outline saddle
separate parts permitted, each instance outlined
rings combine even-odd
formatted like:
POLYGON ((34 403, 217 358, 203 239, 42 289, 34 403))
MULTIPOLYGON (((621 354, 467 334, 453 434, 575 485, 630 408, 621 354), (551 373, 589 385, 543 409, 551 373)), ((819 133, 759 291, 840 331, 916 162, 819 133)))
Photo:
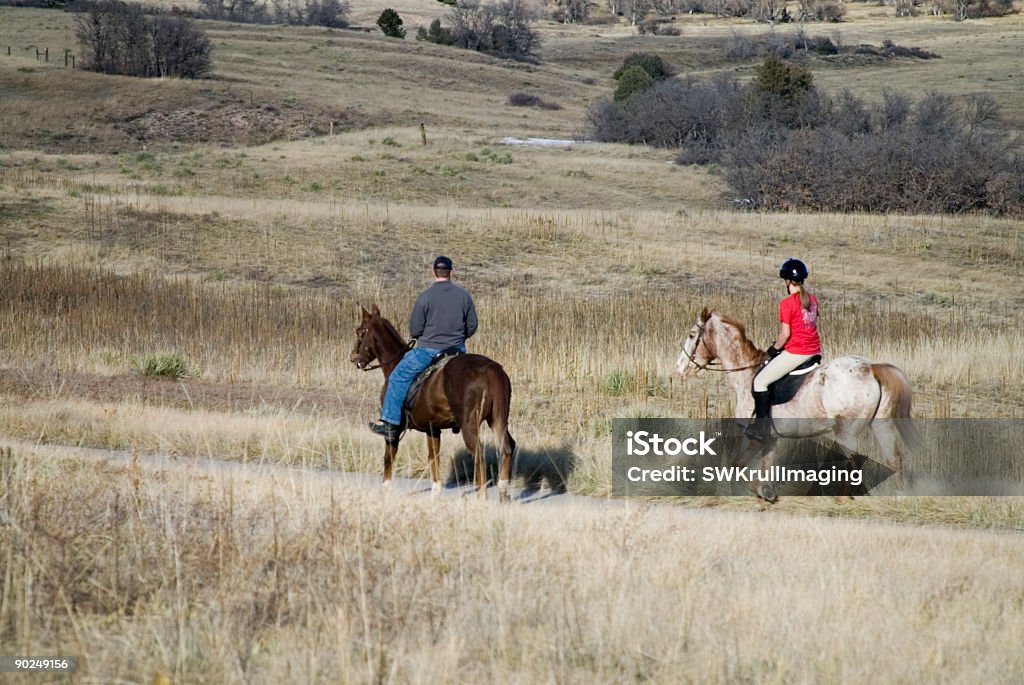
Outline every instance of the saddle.
POLYGON ((452 357, 463 353, 459 349, 454 347, 445 350, 438 354, 424 370, 419 373, 413 381, 403 403, 403 414, 411 413, 416 401, 418 394, 422 387, 429 378, 443 368, 452 357))
POLYGON ((821 354, 812 357, 779 380, 768 386, 769 397, 771 405, 783 404, 793 399, 810 373, 821 364, 821 354))

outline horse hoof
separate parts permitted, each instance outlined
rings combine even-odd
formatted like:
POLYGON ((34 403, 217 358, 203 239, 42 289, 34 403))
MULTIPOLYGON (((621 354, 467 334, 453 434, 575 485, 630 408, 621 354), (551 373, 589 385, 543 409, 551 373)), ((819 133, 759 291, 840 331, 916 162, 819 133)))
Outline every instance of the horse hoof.
POLYGON ((778 496, 772 485, 768 484, 762 484, 757 489, 757 495, 769 503, 776 503, 778 500, 778 496))
POLYGON ((431 496, 434 500, 440 496, 442 489, 440 482, 436 482, 432 484, 431 491, 431 496))

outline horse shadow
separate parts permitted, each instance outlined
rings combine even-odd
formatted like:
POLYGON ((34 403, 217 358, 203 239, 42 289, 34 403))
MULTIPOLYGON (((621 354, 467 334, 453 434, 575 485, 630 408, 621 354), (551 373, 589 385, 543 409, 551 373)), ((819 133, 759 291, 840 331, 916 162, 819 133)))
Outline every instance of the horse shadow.
MULTIPOLYGON (((567 492, 567 481, 575 467, 576 456, 565 446, 548 448, 526 449, 518 446, 512 462, 511 479, 523 478, 524 487, 519 498, 526 498, 535 494, 543 488, 545 481, 552 494, 562 494, 567 492)), ((472 454, 463 447, 455 454, 445 487, 456 488, 470 485, 474 482, 475 466, 472 454)), ((497 482, 500 456, 495 445, 486 445, 485 450, 485 467, 487 471, 487 478, 492 485, 497 482)))

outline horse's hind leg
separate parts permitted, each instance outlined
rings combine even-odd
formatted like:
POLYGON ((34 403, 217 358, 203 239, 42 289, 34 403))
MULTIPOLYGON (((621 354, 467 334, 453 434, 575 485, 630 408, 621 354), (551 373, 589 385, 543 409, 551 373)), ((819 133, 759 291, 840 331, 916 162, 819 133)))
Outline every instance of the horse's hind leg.
POLYGON ((871 424, 871 431, 885 461, 885 465, 894 472, 894 484, 897 490, 901 491, 906 489, 906 484, 903 472, 903 459, 897 439, 897 427, 894 419, 884 418, 875 418, 871 424))
POLYGON ((507 428, 507 421, 489 419, 488 424, 494 432, 499 448, 501 456, 497 486, 500 500, 506 502, 510 500, 509 489, 512 462, 516 446, 515 442, 507 428))
POLYGON ((472 420, 461 426, 464 441, 467 448, 473 457, 474 465, 474 477, 477 488, 478 497, 482 499, 486 497, 487 471, 484 452, 479 435, 479 420, 474 416, 472 420))
MULTIPOLYGON (((850 470, 863 472, 864 457, 857 452, 857 435, 865 429, 865 419, 857 418, 837 420, 833 427, 835 442, 846 458, 847 466, 850 470)), ((841 481, 843 490, 841 494, 836 497, 837 501, 852 500, 852 483, 848 480, 841 481)))
POLYGON ((436 434, 427 434, 428 459, 432 482, 432 496, 436 496, 440 494, 441 488, 439 464, 440 444, 440 433, 436 434))

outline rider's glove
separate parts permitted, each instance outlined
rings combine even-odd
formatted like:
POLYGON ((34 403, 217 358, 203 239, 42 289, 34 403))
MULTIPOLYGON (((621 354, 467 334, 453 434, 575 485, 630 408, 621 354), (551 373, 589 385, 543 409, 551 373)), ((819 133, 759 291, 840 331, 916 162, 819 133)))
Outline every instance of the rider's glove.
POLYGON ((782 350, 777 349, 773 344, 766 351, 768 355, 769 359, 773 359, 780 354, 782 350))

